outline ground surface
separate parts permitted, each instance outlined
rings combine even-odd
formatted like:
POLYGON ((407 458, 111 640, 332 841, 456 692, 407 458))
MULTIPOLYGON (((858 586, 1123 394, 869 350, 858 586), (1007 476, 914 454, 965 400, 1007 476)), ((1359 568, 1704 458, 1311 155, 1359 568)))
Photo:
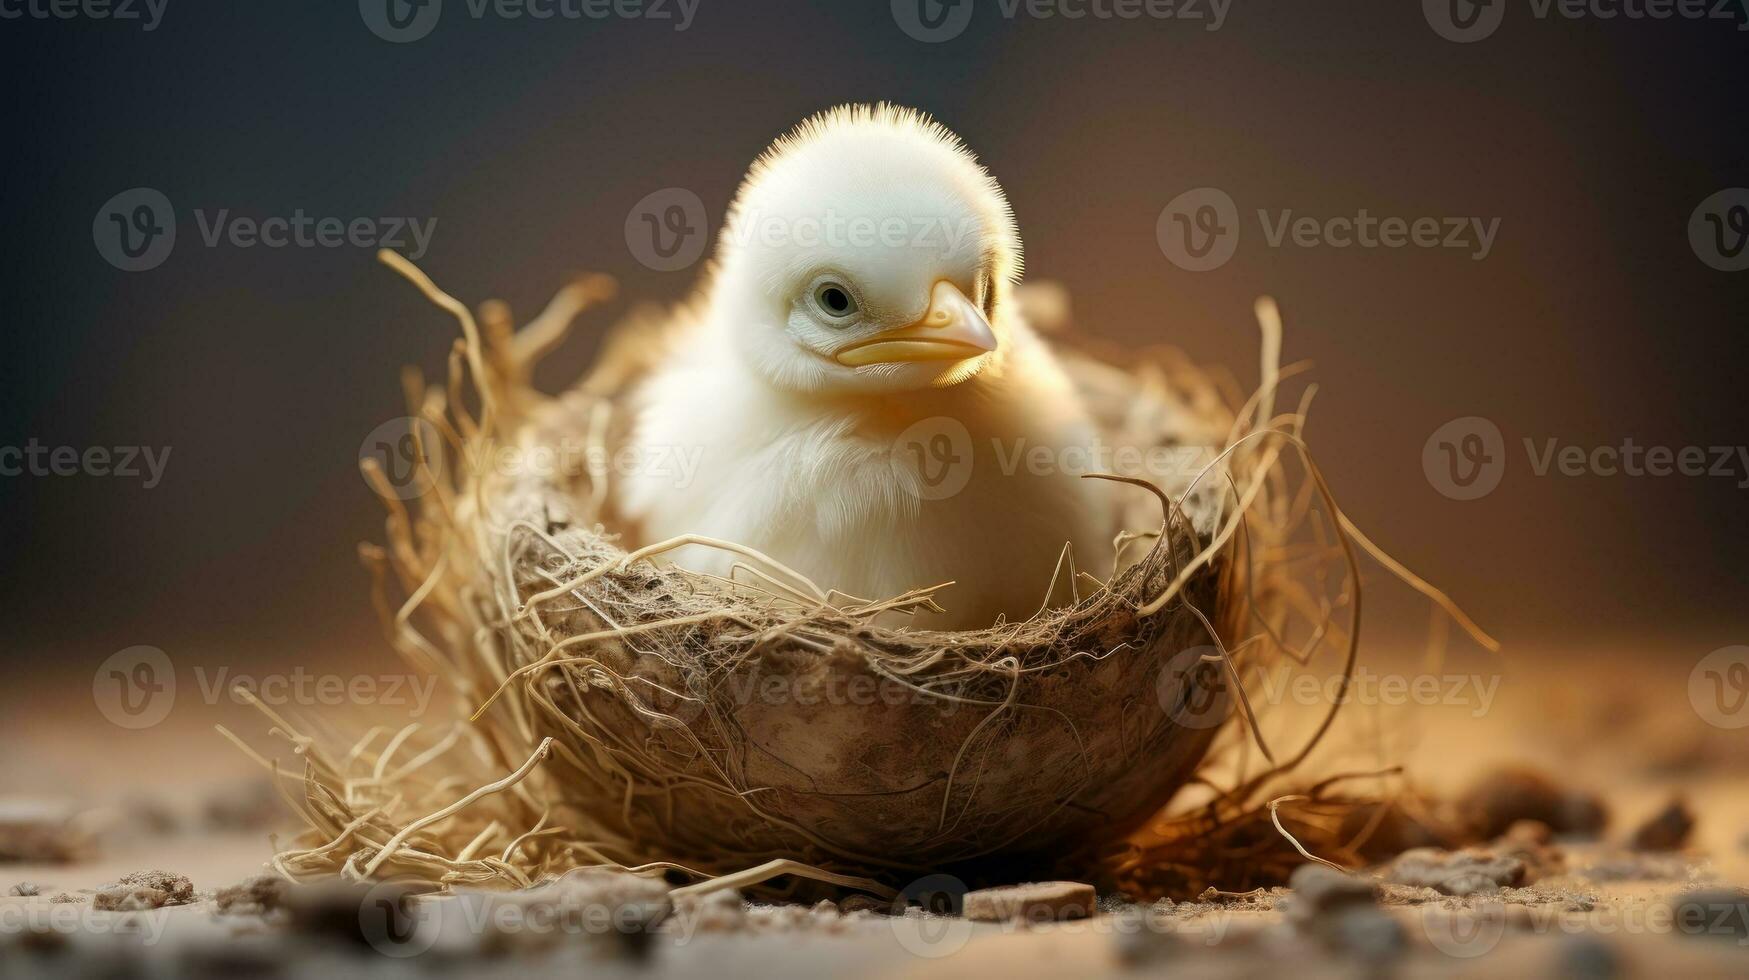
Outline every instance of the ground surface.
POLYGON ((412 914, 405 933, 361 934, 358 910, 376 899, 347 892, 324 912, 218 915, 210 895, 263 870, 273 814, 260 809, 248 763, 211 733, 210 723, 247 724, 248 714, 231 704, 179 715, 144 733, 119 732, 63 686, 7 692, 8 753, 0 764, 5 796, 100 804, 96 854, 72 863, 0 863, 0 971, 104 972, 113 975, 398 975, 507 971, 523 975, 647 975, 647 971, 712 976, 1091 976, 1181 971, 1200 976, 1337 976, 1379 971, 1426 976, 1749 976, 1749 904, 1732 888, 1749 882, 1749 731, 1691 701, 1690 676, 1698 660, 1649 649, 1643 656, 1600 659, 1589 651, 1549 652, 1450 666, 1445 673, 1501 678, 1489 701, 1469 695, 1415 708, 1415 737, 1402 752, 1427 788, 1446 792, 1501 762, 1533 764, 1604 799, 1613 816, 1600 840, 1555 842, 1564 867, 1527 886, 1460 897, 1398 885, 1386 886, 1376 913, 1297 915, 1286 890, 1241 899, 1149 906, 1124 905, 1109 897, 1092 920, 1020 926, 854 909, 748 908, 726 901, 680 908, 646 937, 572 921, 543 931, 525 913, 507 918, 470 905, 412 914), (149 912, 96 911, 92 894, 127 873, 155 867, 190 878, 200 901, 149 912), (1677 852, 1631 853, 1624 846, 1634 829, 1680 795, 1696 824, 1677 852), (6 895, 20 881, 40 884, 38 897, 6 895), (1700 911, 1673 912, 1698 892, 1700 911))

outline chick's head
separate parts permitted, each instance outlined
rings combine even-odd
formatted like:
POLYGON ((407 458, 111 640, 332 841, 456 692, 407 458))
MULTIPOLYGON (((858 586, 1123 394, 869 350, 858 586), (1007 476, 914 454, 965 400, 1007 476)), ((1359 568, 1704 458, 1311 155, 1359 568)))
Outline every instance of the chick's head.
POLYGON ((728 332, 732 347, 757 375, 778 388, 805 393, 875 395, 958 385, 992 368, 1010 332, 1008 294, 1021 269, 1021 246, 1010 206, 1000 187, 953 134, 921 113, 883 105, 841 107, 813 117, 773 144, 754 165, 739 191, 720 240, 709 305, 714 328, 728 332))

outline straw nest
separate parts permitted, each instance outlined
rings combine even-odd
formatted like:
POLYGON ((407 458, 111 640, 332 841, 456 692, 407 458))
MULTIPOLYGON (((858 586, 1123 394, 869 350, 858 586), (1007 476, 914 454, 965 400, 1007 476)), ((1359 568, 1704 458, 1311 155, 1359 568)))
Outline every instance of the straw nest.
POLYGON ((1262 384, 1250 398, 1170 351, 1125 355, 1123 367, 1063 342, 1061 354, 1113 446, 1205 448, 1198 465, 1168 480, 1136 481, 1108 581, 1065 565, 1041 590, 1037 615, 982 631, 934 632, 905 627, 903 613, 935 603, 930 588, 898 597, 849 598, 731 542, 742 562, 728 580, 663 565, 673 541, 629 547, 613 525, 611 455, 621 421, 614 408, 645 370, 648 331, 621 329, 583 382, 557 399, 535 393, 528 372, 580 311, 612 291, 603 278, 576 282, 519 331, 501 303, 470 311, 397 256, 383 257, 462 323, 444 387, 405 377, 424 492, 406 504, 369 461, 364 468, 390 505, 387 545, 363 549, 393 643, 415 666, 443 677, 468 714, 447 730, 374 731, 341 757, 274 715, 304 760, 297 805, 310 830, 276 861, 287 876, 411 877, 435 885, 523 887, 582 866, 623 868, 689 882, 753 885, 776 878, 892 895, 895 886, 938 870, 1000 880, 1055 870, 1156 894, 1240 881, 1191 854, 1236 833, 1256 860, 1288 851, 1289 829, 1335 848, 1336 798, 1319 786, 1285 827, 1272 804, 1270 844, 1257 846, 1258 793, 1299 764, 1331 723, 1322 716, 1293 754, 1276 757, 1243 695, 1247 674, 1333 649, 1337 670, 1352 668, 1360 609, 1353 532, 1302 449, 1303 412, 1274 414, 1279 328, 1272 305, 1259 303, 1265 348, 1262 384), (1189 782, 1204 783, 1214 754, 1253 756, 1265 759, 1176 816, 1162 808, 1189 782), (1311 523, 1317 542, 1295 553, 1294 536, 1311 523), (1283 461, 1299 459, 1298 486, 1283 461))

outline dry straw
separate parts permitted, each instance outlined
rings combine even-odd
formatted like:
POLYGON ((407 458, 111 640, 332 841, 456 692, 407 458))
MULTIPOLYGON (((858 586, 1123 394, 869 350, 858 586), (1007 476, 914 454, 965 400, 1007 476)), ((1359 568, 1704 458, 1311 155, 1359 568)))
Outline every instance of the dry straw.
POLYGON ((938 586, 895 597, 849 597, 735 543, 691 537, 624 550, 614 532, 609 455, 623 427, 616 408, 661 347, 651 329, 621 329, 584 382, 556 400, 534 392, 529 371, 585 308, 612 295, 601 277, 576 282, 519 331, 501 303, 473 313, 396 254, 381 257, 462 324, 443 388, 403 378, 410 409, 442 442, 417 453, 430 489, 407 508, 370 462, 364 467, 388 503, 387 544, 362 548, 391 641, 413 666, 440 676, 472 713, 442 731, 378 729, 339 754, 268 712, 304 765, 283 787, 309 827, 275 862, 287 877, 406 878, 437 886, 525 887, 585 866, 627 869, 699 888, 759 886, 776 894, 840 888, 891 896, 905 882, 941 870, 984 881, 1066 873, 1146 896, 1265 885, 1317 852, 1352 864, 1340 821, 1361 797, 1338 793, 1345 776, 1272 800, 1330 730, 1338 705, 1307 719, 1251 707, 1245 690, 1262 672, 1293 664, 1351 674, 1360 619, 1359 552, 1369 552, 1491 645, 1445 598, 1385 556, 1343 517, 1302 440, 1310 388, 1294 411, 1278 413, 1280 325, 1273 303, 1261 301, 1263 379, 1251 397, 1171 351, 1126 352, 1120 360, 1060 338, 1061 354, 1113 446, 1217 447, 1203 467, 1162 485, 1114 474, 1134 497, 1107 579, 1062 563, 1032 618, 967 633, 906 629, 905 612, 935 607, 938 586), (727 579, 682 571, 658 560, 683 543, 729 549, 740 559, 727 579), (532 449, 583 444, 559 470, 487 465, 532 449))

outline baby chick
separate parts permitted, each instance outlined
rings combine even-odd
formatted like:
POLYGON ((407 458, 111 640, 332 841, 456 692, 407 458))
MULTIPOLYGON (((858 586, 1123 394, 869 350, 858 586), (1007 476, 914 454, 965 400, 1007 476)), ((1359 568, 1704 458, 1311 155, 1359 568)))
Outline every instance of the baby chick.
MULTIPOLYGON (((810 577, 821 587, 875 600, 952 581, 936 598, 949 612, 920 615, 919 625, 947 629, 987 628, 1002 614, 1020 620, 1037 610, 1067 542, 1081 569, 1106 568, 1111 558, 1111 519, 1105 488, 1064 463, 1064 451, 1092 446, 1096 435, 1075 391, 1051 353, 1022 319, 1011 294, 1021 270, 1021 245, 1012 212, 1000 187, 953 134, 921 113, 885 105, 840 107, 813 117, 771 146, 755 163, 738 192, 706 282, 678 317, 669 354, 634 395, 631 441, 639 460, 691 453, 699 462, 689 482, 655 468, 629 476, 619 490, 619 505, 650 542, 692 533, 750 546, 810 577)), ((682 567, 726 576, 741 556, 691 544, 669 554, 682 567)))

